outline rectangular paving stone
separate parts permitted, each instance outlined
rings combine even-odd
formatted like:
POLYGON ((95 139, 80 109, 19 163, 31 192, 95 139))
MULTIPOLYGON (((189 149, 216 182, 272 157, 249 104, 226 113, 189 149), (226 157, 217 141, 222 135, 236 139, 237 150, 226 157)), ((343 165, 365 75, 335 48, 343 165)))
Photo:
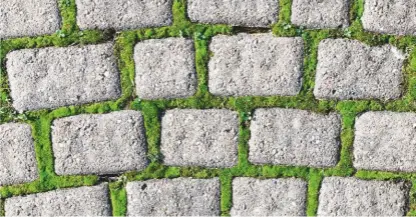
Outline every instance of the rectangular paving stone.
POLYGON ((95 186, 88 186, 75 188, 61 189, 53 191, 8 198, 5 201, 5 216, 111 216, 111 208, 109 198, 108 183, 95 186))
POLYGON ((57 119, 53 121, 52 130, 52 143, 55 162, 55 170, 58 175, 89 174, 114 174, 134 170, 142 170, 147 166, 146 149, 146 145, 143 121, 143 117, 139 112, 126 110, 104 114, 86 114, 57 119))
POLYGON ((28 49, 13 51, 6 55, 6 64, 12 99, 13 99, 13 107, 20 112, 31 110, 56 108, 61 106, 76 105, 94 102, 118 99, 121 94, 119 79, 119 74, 116 63, 116 59, 113 54, 113 46, 110 42, 105 44, 81 46, 76 46, 60 48, 53 47, 37 49, 28 49))
POLYGON ((265 164, 286 165, 319 167, 327 167, 336 166, 338 159, 338 153, 340 144, 339 140, 341 127, 341 121, 338 114, 332 113, 327 115, 314 113, 305 110, 274 108, 268 108, 264 109, 255 109, 250 127, 251 133, 251 137, 249 141, 249 161, 255 164, 265 164))
POLYGON ((301 179, 295 178, 265 179, 263 180, 254 178, 238 177, 233 179, 232 186, 233 196, 232 194, 233 205, 231 209, 231 216, 306 216, 306 206, 307 182, 301 179))
POLYGON ((379 99, 386 100, 399 98, 401 96, 403 79, 402 70, 405 55, 398 49, 390 45, 386 45, 378 47, 370 47, 356 40, 344 39, 325 39, 319 44, 318 51, 318 60, 314 94, 318 99, 338 99, 342 100, 355 99, 379 99))
POLYGON ((272 24, 276 23, 278 18, 279 6, 278 0, 208 0, 187 0, 187 14, 191 21, 197 23, 220 24, 226 24, 234 26, 259 27, 268 27, 272 24))
POLYGON ((172 0, 95 0, 76 0, 77 12, 77 24, 81 30, 90 29, 113 29, 117 30, 134 29, 149 27, 167 26, 172 24, 172 0))
POLYGON ((288 38, 276 37, 268 33, 266 34, 240 34, 233 36, 228 36, 222 35, 213 37, 210 45, 210 49, 213 53, 208 65, 209 69, 209 90, 212 94, 222 96, 263 96, 278 95, 291 96, 296 95, 300 92, 302 84, 303 42, 302 38, 298 37, 288 38))
POLYGON ((327 177, 323 179, 319 195, 318 216, 404 216, 408 208, 406 207, 409 195, 409 186, 403 182, 379 181, 367 181, 354 178, 334 177, 327 177))
POLYGON ((238 126, 238 117, 236 112, 230 110, 220 109, 199 110, 195 109, 175 109, 166 111, 162 118, 161 143, 161 151, 163 155, 164 164, 172 166, 199 166, 212 168, 231 167, 237 164, 238 126))
POLYGON ((132 182, 128 182, 126 186, 127 196, 127 216, 216 216, 220 215, 220 183, 218 178, 206 179, 177 178, 173 179, 166 179, 132 182))

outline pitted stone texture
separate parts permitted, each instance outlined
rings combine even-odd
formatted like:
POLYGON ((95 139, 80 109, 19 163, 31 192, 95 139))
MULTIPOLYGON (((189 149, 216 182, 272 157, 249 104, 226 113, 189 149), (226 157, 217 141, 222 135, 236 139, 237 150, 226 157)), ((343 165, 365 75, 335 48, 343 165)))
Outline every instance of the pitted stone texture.
POLYGON ((55 170, 58 175, 77 174, 113 174, 127 171, 144 169, 147 165, 145 136, 142 115, 136 111, 120 111, 106 114, 86 115, 80 115, 58 119, 53 122, 52 131, 52 137, 53 151, 55 158, 55 170))
POLYGON ((47 192, 15 197, 7 198, 5 202, 5 212, 6 216, 111 216, 111 211, 109 197, 108 184, 102 184, 97 186, 88 186, 75 188, 63 189, 47 192))
POLYGON ((152 27, 167 26, 172 24, 172 0, 94 0, 76 0, 77 10, 77 23, 80 29, 107 29, 111 28, 116 30, 133 29, 148 27, 152 27))
POLYGON ((325 115, 302 110, 293 109, 271 108, 266 109, 259 109, 255 110, 251 124, 251 137, 249 141, 249 161, 255 164, 266 164, 289 165, 319 167, 328 167, 335 166, 338 160, 339 140, 341 125, 341 121, 339 115, 333 113, 325 115))
POLYGON ((35 158, 34 144, 31 132, 31 126, 26 124, 10 123, 0 125, 0 185, 20 184, 33 181, 38 178, 36 156, 35 158))
POLYGON ((188 15, 192 22, 215 24, 226 24, 234 26, 257 27, 268 27, 273 23, 277 22, 279 6, 278 0, 208 0, 188 0, 187 11, 188 15))
POLYGON ((213 168, 214 167, 231 167, 237 164, 238 126, 239 121, 236 112, 228 110, 216 109, 201 110, 191 109, 175 109, 173 110, 168 110, 162 118, 161 151, 164 157, 164 164, 174 166, 200 166, 213 168))
POLYGON ((318 216, 404 216, 407 210, 406 203, 409 192, 409 186, 403 182, 396 183, 388 181, 367 181, 354 178, 334 177, 328 177, 323 179, 322 186, 320 190, 319 199, 318 216))
POLYGON ((263 180, 252 178, 246 178, 238 177, 233 179, 232 189, 233 187, 233 206, 231 210, 231 216, 306 216, 306 205, 307 183, 301 179, 289 178, 291 179, 267 179, 263 180))
POLYGON ((136 75, 135 74, 136 88, 136 92, 139 97, 145 99, 176 98, 183 98, 192 96, 196 92, 197 86, 197 81, 195 69, 195 57, 193 41, 189 39, 179 38, 168 38, 166 39, 162 39, 148 40, 140 42, 135 46, 134 55, 136 75))
POLYGON ((334 28, 343 27, 348 27, 349 23, 349 8, 350 0, 294 0, 292 4, 291 22, 296 25, 314 29, 334 28))
POLYGON ((168 179, 152 180, 136 182, 128 182, 126 187, 127 193, 127 215, 130 216, 216 216, 220 215, 220 183, 218 178, 206 179, 177 178, 175 179, 168 179))
POLYGON ((121 93, 119 81, 119 75, 116 63, 116 59, 113 55, 113 45, 107 42, 106 44, 90 45, 78 47, 28 49, 14 51, 8 54, 6 63, 12 98, 14 108, 20 112, 29 110, 48 109, 77 104, 82 104, 107 100, 117 99, 121 93))
POLYGON ((209 62, 209 90, 213 95, 228 96, 260 96, 281 95, 290 96, 297 95, 301 89, 302 84, 301 80, 302 74, 303 52, 303 42, 301 38, 280 38, 276 37, 271 34, 241 34, 234 36, 228 36, 222 35, 213 37, 210 48, 214 55, 209 62))
POLYGON ((369 31, 388 34, 401 35, 416 35, 416 0, 396 0, 392 1, 382 0, 365 0, 364 8, 364 12, 362 17, 362 21, 364 29, 369 31))
POLYGON ((386 100, 400 98, 402 89, 402 69, 405 56, 401 51, 389 45, 385 45, 380 47, 370 47, 356 40, 342 39, 326 39, 319 44, 318 53, 318 60, 314 95, 320 99, 338 99, 342 100, 353 99, 381 99, 386 100))
POLYGON ((2 0, 0 4, 0 38, 28 36, 35 36, 47 34, 52 34, 59 30, 61 21, 59 15, 58 5, 56 0, 2 0))

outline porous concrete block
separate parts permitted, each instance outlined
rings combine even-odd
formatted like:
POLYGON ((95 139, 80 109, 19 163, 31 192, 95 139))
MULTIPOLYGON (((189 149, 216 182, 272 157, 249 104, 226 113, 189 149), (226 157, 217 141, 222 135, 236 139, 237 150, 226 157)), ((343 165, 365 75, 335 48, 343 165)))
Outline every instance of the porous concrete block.
POLYGON ((188 109, 174 109, 166 111, 162 118, 161 148, 164 164, 174 166, 187 166, 218 167, 231 167, 237 164, 238 128, 239 121, 238 120, 237 112, 223 109, 210 109, 206 110, 188 109))
POLYGON ((338 160, 340 142, 339 140, 341 128, 341 121, 338 114, 332 113, 325 115, 303 110, 276 108, 268 108, 264 109, 255 109, 250 127, 251 131, 251 137, 249 141, 249 161, 255 164, 264 164, 287 165, 317 167, 328 167, 335 166, 338 160))
POLYGON ((360 180, 355 178, 335 177, 327 177, 323 179, 319 195, 318 216, 405 216, 407 208, 406 206, 409 195, 409 187, 407 183, 403 182, 379 181, 374 180, 370 181, 360 180))
POLYGON ((301 179, 295 178, 266 179, 264 180, 253 178, 238 177, 233 179, 232 188, 233 196, 232 194, 233 205, 231 211, 231 216, 306 216, 306 206, 307 182, 301 179))
POLYGON ((214 24, 225 24, 234 26, 257 27, 268 27, 277 22, 279 10, 279 4, 278 0, 208 0, 188 0, 187 8, 188 16, 192 22, 214 24))
POLYGON ((122 111, 105 114, 86 114, 57 119, 53 121, 52 130, 52 139, 53 151, 55 159, 55 170, 58 175, 87 174, 114 174, 134 170, 143 170, 147 165, 145 135, 142 115, 138 111, 122 111))
POLYGON ((31 110, 56 108, 61 106, 76 105, 94 102, 117 99, 121 95, 121 91, 119 81, 119 74, 116 63, 116 59, 113 53, 113 46, 110 42, 104 44, 58 48, 54 47, 35 49, 28 49, 13 51, 6 56, 6 64, 12 99, 13 99, 13 107, 20 112, 31 110))
POLYGON ((5 201, 5 215, 8 216, 110 216, 112 213, 109 198, 108 183, 95 186, 87 186, 75 188, 62 189, 46 192, 15 197, 7 198, 5 201))
POLYGON ((169 26, 173 22, 172 13, 172 0, 94 0, 76 0, 77 12, 77 23, 81 30, 90 29, 109 29, 109 28, 117 30, 134 29, 149 27, 169 26))
POLYGON ((134 50, 135 70, 136 94, 143 99, 157 99, 184 98, 192 96, 196 92, 197 86, 197 81, 195 67, 195 52, 192 40, 181 38, 168 38, 164 39, 153 39, 140 42, 136 45, 134 50))
POLYGON ((218 178, 206 179, 176 178, 174 179, 164 179, 132 182, 128 182, 126 187, 127 195, 127 215, 130 216, 220 216, 220 183, 218 178))
POLYGON ((229 36, 221 35, 213 37, 209 47, 213 54, 208 64, 209 70, 209 90, 212 94, 222 96, 265 96, 278 95, 291 96, 296 95, 300 92, 302 84, 303 42, 302 38, 297 37, 289 38, 276 37, 271 34, 239 34, 234 36, 229 36))
POLYGON ((399 98, 401 96, 403 79, 402 70, 405 55, 399 50, 391 45, 387 45, 376 47, 370 47, 356 40, 344 39, 325 39, 319 44, 318 51, 318 60, 314 94, 318 99, 337 99, 341 100, 356 99, 379 99, 386 100, 399 98))

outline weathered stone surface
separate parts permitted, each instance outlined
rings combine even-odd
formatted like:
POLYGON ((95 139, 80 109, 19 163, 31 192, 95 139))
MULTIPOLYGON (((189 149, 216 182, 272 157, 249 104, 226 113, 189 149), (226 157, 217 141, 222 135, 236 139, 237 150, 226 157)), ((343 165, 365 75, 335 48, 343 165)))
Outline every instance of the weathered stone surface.
POLYGON ((136 182, 128 182, 126 187, 127 193, 127 215, 130 216, 218 216, 220 213, 220 183, 218 178, 206 179, 177 178, 173 179, 168 179, 152 180, 136 182))
POLYGON ((233 197, 233 206, 231 210, 231 215, 234 216, 306 216, 306 206, 307 184, 305 180, 292 178, 288 179, 268 179, 262 180, 254 178, 246 178, 238 177, 233 179, 233 197))
POLYGON ((222 35, 213 37, 210 48, 214 55, 209 62, 209 91, 215 95, 226 96, 243 96, 247 95, 256 96, 285 95, 290 96, 298 94, 302 85, 301 79, 302 75, 303 51, 303 43, 302 39, 298 37, 292 38, 280 38, 276 37, 271 34, 239 34, 235 36, 228 36, 222 35))
POLYGON ((6 216, 111 216, 111 211, 109 197, 108 184, 102 184, 97 186, 88 186, 75 188, 63 189, 47 192, 15 197, 7 198, 5 202, 5 212, 6 216))
POLYGON ((106 44, 90 45, 78 47, 27 49, 10 52, 7 56, 6 65, 14 108, 21 112, 29 110, 46 109, 76 104, 81 104, 114 99, 118 98, 121 93, 119 81, 119 74, 117 69, 116 60, 113 54, 113 45, 107 42, 106 44))
POLYGON ((76 0, 77 10, 77 23, 80 29, 107 29, 111 28, 116 30, 135 29, 146 27, 153 27, 166 26, 172 24, 172 0, 124 0, 76 0))
POLYGON ((334 177, 328 177, 323 180, 319 196, 318 216, 405 216, 407 208, 406 205, 409 192, 409 186, 403 182, 396 183, 388 181, 365 181, 354 178, 334 177))
POLYGON ((134 55, 136 75, 135 76, 137 94, 140 98, 147 99, 174 98, 183 98, 192 96, 196 92, 197 86, 197 81, 195 69, 195 57, 193 41, 189 39, 179 38, 169 38, 165 39, 160 39, 148 40, 140 42, 135 46, 134 55))
POLYGON ((335 166, 338 160, 339 140, 341 125, 341 121, 339 115, 333 113, 326 115, 311 112, 303 110, 275 108, 269 108, 267 109, 256 109, 254 113, 250 128, 251 130, 251 137, 249 141, 249 161, 255 164, 276 164, 318 167, 328 167, 335 166))
POLYGON ((145 135, 144 132, 143 119, 140 113, 136 111, 121 111, 105 114, 100 114, 90 115, 86 114, 57 119, 53 122, 52 131, 52 137, 53 151, 55 159, 55 170, 58 175, 68 174, 113 174, 133 170, 140 170, 145 168, 147 164, 145 135))
POLYGON ((338 99, 342 100, 351 99, 381 99, 386 100, 399 98, 401 95, 403 78, 402 73, 402 69, 405 56, 401 51, 389 45, 385 45, 380 47, 370 47, 356 40, 342 39, 326 39, 319 44, 318 53, 318 61, 314 94, 317 98, 324 99, 338 99))
POLYGON ((237 112, 219 109, 200 110, 192 109, 175 109, 173 110, 168 110, 162 118, 161 151, 164 157, 164 164, 175 166, 192 166, 215 167, 231 167, 237 164, 238 127, 238 121, 237 112))

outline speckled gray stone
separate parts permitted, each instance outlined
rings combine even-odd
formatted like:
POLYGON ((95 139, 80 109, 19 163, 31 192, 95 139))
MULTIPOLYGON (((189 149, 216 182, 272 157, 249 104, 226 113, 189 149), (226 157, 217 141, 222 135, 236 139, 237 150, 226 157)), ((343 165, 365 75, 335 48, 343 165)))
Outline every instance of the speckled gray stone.
POLYGON ((52 128, 52 137, 53 151, 55 159, 55 170, 58 175, 78 174, 113 174, 127 171, 144 169, 147 165, 145 136, 142 116, 139 112, 127 110, 112 113, 91 115, 87 114, 68 117, 54 120, 52 128))
POLYGON ((254 113, 250 128, 251 130, 251 137, 249 141, 249 161, 255 164, 267 164, 288 165, 318 167, 328 167, 335 166, 338 160, 338 153, 340 144, 339 139, 341 127, 341 121, 338 114, 332 113, 327 115, 314 113, 304 110, 276 108, 270 108, 266 109, 256 109, 254 113))
POLYGON ((184 98, 192 96, 196 92, 197 86, 197 81, 195 69, 195 55, 193 41, 189 39, 179 38, 168 38, 164 39, 157 39, 147 40, 140 42, 136 45, 134 50, 135 70, 136 94, 143 99, 153 99, 184 98))
POLYGON ((282 38, 276 37, 271 34, 239 34, 235 36, 228 36, 222 35, 213 37, 210 45, 210 49, 213 53, 208 65, 209 69, 209 90, 213 95, 228 96, 260 96, 281 95, 290 96, 297 95, 301 89, 302 83, 303 41, 300 37, 288 38, 282 38))
POLYGON ((162 118, 161 147, 161 151, 164 157, 163 160, 165 165, 180 166, 199 166, 212 168, 231 167, 237 164, 238 126, 238 119, 237 112, 223 109, 210 109, 206 110, 188 109, 175 109, 166 111, 162 118))
POLYGON ((268 179, 262 180, 254 178, 237 177, 233 179, 232 185, 233 191, 232 200, 233 198, 233 205, 230 214, 233 216, 306 216, 306 206, 307 184, 305 180, 294 178, 268 179))
POLYGON ((135 29, 147 27, 155 27, 171 25, 173 20, 172 15, 172 0, 95 0, 76 0, 77 10, 77 23, 80 29, 107 29, 111 28, 116 30, 135 29))
POLYGON ((37 165, 32 134, 31 126, 26 124, 14 123, 0 124, 0 185, 20 184, 33 181, 38 178, 37 165))
POLYGON ((364 7, 364 12, 362 18, 362 22, 364 29, 369 31, 388 34, 401 35, 416 35, 416 0, 396 0, 392 1, 384 0, 365 0, 364 7))
POLYGON ((326 39, 319 44, 318 51, 318 60, 314 94, 318 99, 338 99, 342 100, 353 99, 380 99, 385 100, 398 98, 401 96, 403 79, 402 73, 402 69, 405 56, 401 51, 390 45, 386 45, 378 47, 370 47, 356 40, 344 39, 326 39))
POLYGON ((367 181, 354 178, 334 177, 326 177, 323 180, 319 196, 318 216, 405 216, 407 208, 406 205, 409 195, 409 186, 403 182, 379 181, 367 181))
POLYGON ((176 178, 174 179, 164 179, 133 182, 128 182, 126 187, 127 195, 127 215, 130 216, 220 216, 220 183, 218 178, 206 179, 176 178))
POLYGON ((77 47, 30 49, 19 50, 10 52, 6 57, 6 65, 13 103, 13 107, 20 112, 31 110, 55 108, 70 105, 76 105, 94 102, 117 99, 121 95, 121 91, 119 81, 119 74, 116 63, 116 59, 113 54, 113 46, 110 42, 105 44, 93 45, 77 47))
POLYGON ((111 210, 109 198, 108 184, 102 184, 97 186, 89 186, 74 188, 62 189, 53 191, 34 194, 23 196, 13 197, 5 199, 5 215, 8 216, 111 216, 111 210))
POLYGON ((59 30, 61 21, 59 14, 58 6, 56 0, 2 0, 0 4, 0 38, 18 37, 27 36, 35 36, 47 34, 52 34, 59 30))

